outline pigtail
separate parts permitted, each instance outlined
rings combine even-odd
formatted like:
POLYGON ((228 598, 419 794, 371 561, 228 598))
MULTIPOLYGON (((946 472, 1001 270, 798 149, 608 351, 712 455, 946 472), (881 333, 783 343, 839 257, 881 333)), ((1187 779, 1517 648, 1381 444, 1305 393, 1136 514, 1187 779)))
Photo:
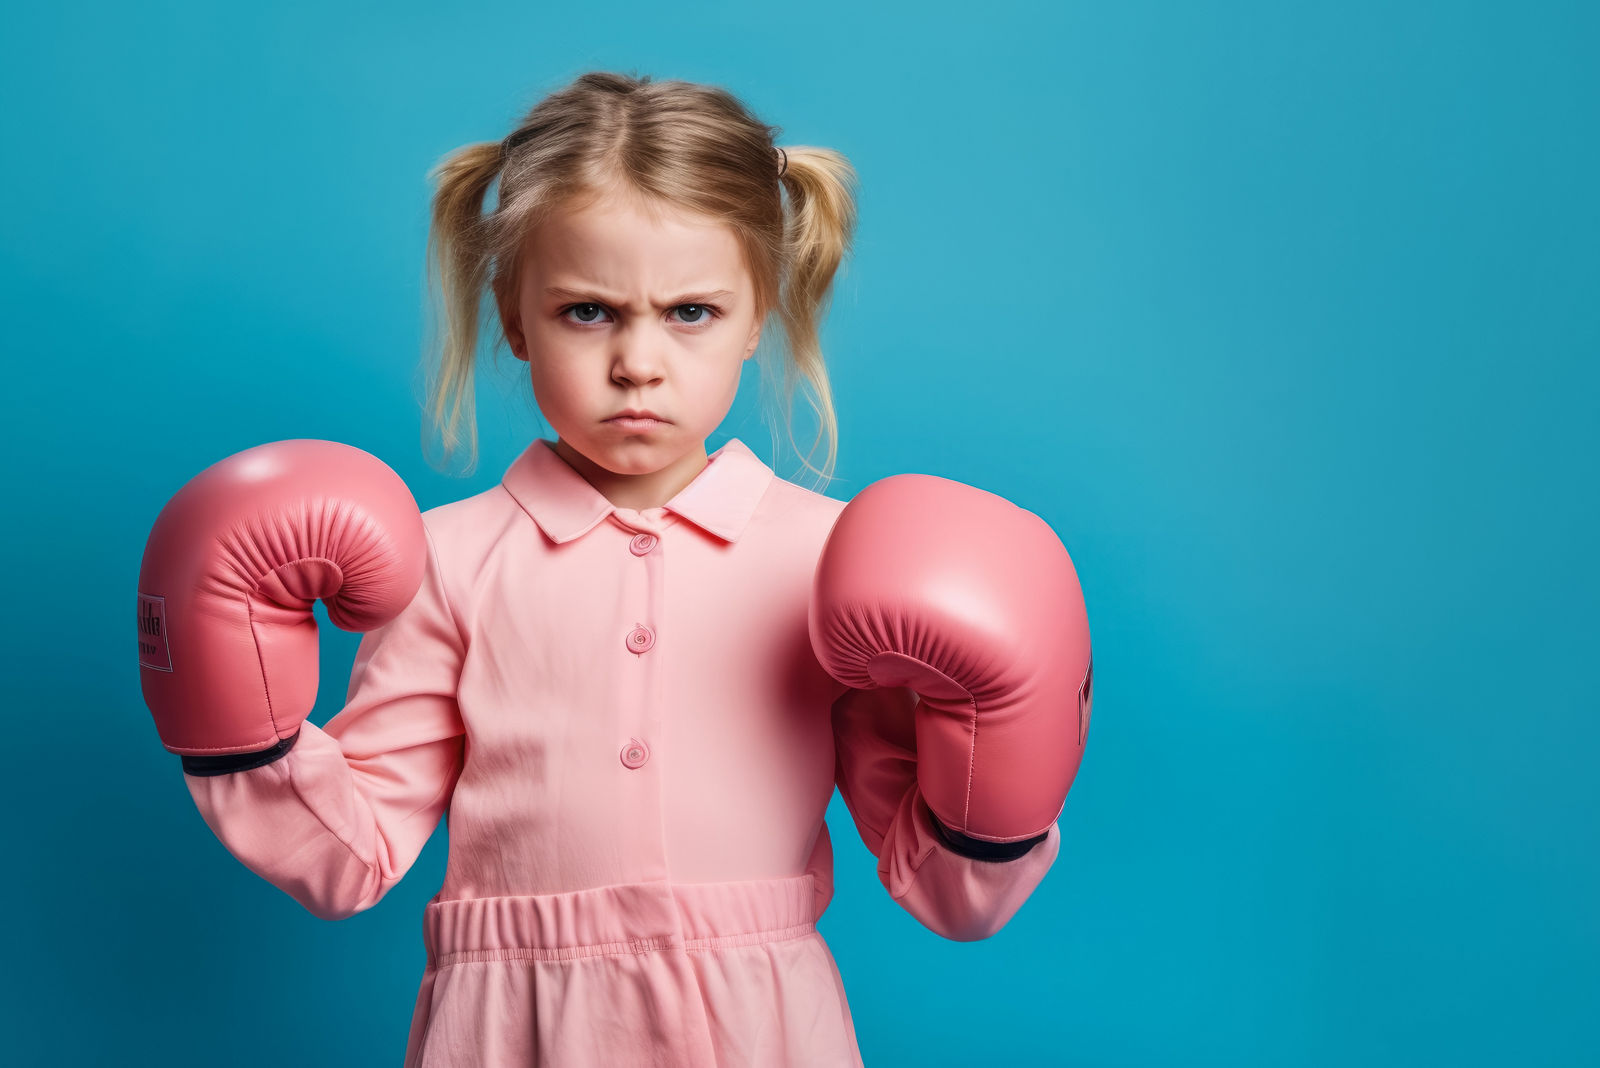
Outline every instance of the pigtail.
MULTIPOLYGON (((802 457, 802 462, 826 481, 831 478, 837 452, 838 430, 826 366, 820 343, 820 324, 826 310, 836 269, 851 247, 857 218, 855 171, 843 155, 827 148, 784 146, 786 161, 780 180, 788 193, 789 207, 785 222, 784 245, 785 276, 778 309, 791 357, 785 364, 783 411, 790 410, 799 376, 811 389, 809 400, 819 417, 818 439, 827 437, 828 451, 823 470, 816 469, 802 457)), ((792 425, 785 421, 793 447, 792 425)))
MULTIPOLYGON (((428 175, 439 182, 433 198, 427 253, 428 289, 441 299, 428 302, 433 310, 424 360, 429 369, 426 406, 431 427, 440 435, 446 459, 461 446, 464 427, 470 472, 477 459, 474 390, 474 365, 482 312, 482 297, 491 263, 487 253, 482 212, 487 192, 500 173, 503 156, 500 141, 472 144, 450 155, 428 175)), ((426 453, 428 429, 424 427, 424 449, 426 453)))

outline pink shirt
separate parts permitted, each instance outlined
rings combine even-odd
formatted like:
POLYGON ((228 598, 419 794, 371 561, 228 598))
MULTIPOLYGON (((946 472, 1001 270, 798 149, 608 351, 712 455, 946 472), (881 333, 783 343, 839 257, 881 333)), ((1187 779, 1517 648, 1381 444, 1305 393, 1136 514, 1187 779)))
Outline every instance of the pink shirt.
POLYGON ((499 486, 424 513, 430 549, 423 587, 400 617, 361 638, 343 710, 320 728, 308 721, 285 757, 257 769, 184 778, 205 821, 234 857, 324 919, 340 919, 371 907, 406 873, 447 811, 450 847, 444 883, 423 913, 427 961, 407 1043, 406 1065, 487 1064, 860 1065, 844 984, 816 924, 832 896, 832 851, 824 815, 836 783, 893 901, 946 939, 980 940, 1002 928, 1043 877, 1059 851, 1059 824, 1025 856, 1007 863, 969 859, 947 849, 934 835, 916 782, 911 690, 851 690, 827 676, 811 653, 806 617, 814 566, 842 503, 779 478, 739 439, 730 439, 666 506, 641 510, 615 507, 539 438, 508 468, 499 486), (875 715, 897 725, 898 738, 863 729, 875 715))

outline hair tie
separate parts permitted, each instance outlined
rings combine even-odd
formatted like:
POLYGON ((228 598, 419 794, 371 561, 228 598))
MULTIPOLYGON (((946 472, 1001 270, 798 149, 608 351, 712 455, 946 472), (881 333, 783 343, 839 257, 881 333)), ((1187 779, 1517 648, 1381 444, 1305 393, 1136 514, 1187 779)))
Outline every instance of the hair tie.
POLYGON ((781 179, 786 172, 787 164, 787 156, 785 151, 780 147, 776 149, 782 158, 778 175, 781 179))

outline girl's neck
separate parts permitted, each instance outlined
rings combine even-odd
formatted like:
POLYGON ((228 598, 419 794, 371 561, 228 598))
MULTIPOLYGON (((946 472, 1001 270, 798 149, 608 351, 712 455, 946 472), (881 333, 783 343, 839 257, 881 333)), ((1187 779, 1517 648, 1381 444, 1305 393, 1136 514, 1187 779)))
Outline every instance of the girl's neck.
POLYGON ((709 463, 703 443, 657 471, 637 474, 619 474, 601 466, 558 437, 553 450, 583 477, 615 507, 642 511, 663 506, 692 481, 709 463))

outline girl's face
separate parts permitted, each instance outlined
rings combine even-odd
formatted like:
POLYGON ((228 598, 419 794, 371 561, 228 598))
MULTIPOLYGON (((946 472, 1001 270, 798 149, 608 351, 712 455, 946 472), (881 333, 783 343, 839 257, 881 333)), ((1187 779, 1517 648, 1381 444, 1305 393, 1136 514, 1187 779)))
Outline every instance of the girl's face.
POLYGON ((609 197, 578 211, 559 212, 527 236, 515 308, 502 308, 502 321, 514 355, 528 363, 537 405, 558 436, 557 451, 617 504, 642 508, 662 504, 706 465, 705 441, 725 417, 736 396, 743 364, 756 351, 761 329, 750 278, 732 231, 716 222, 663 206, 654 220, 634 201, 609 197), (609 421, 626 409, 649 410, 663 422, 638 429, 609 421))

